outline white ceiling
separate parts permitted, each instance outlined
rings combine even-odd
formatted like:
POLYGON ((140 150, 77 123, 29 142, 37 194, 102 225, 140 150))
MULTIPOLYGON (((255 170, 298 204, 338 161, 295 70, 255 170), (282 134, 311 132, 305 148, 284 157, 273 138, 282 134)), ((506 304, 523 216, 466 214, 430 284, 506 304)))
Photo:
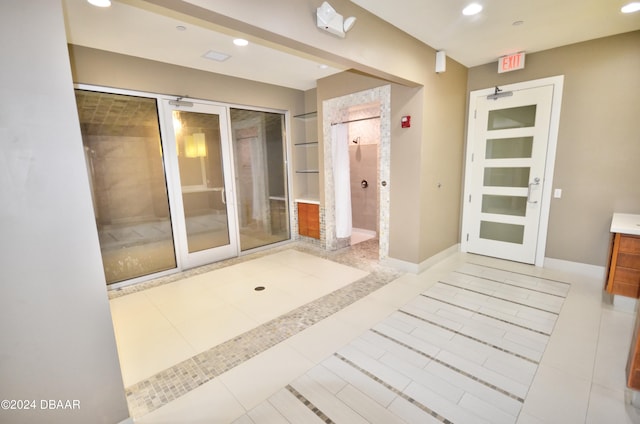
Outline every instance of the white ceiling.
MULTIPOLYGON (((447 56, 469 67, 496 61, 500 55, 523 51, 530 53, 569 44, 640 29, 640 12, 627 15, 620 13, 620 7, 629 0, 474 0, 485 7, 479 15, 470 17, 462 16, 461 9, 473 0, 350 0, 356 4, 438 50, 446 50, 447 56), (522 21, 522 25, 512 25, 517 21, 522 21)), ((64 0, 67 36, 70 43, 179 65, 302 90, 314 88, 318 79, 343 70, 335 68, 320 69, 318 62, 308 57, 302 57, 252 42, 246 48, 233 45, 234 34, 217 32, 209 28, 151 12, 145 8, 135 7, 136 0, 129 0, 126 5, 115 0, 110 8, 97 8, 88 4, 85 0, 64 0), (217 62, 201 57, 210 50, 232 55, 225 62, 217 62), (187 30, 179 31, 176 26, 184 26, 187 30)))
MULTIPOLYGON (((321 63, 252 42, 248 46, 240 47, 233 45, 234 35, 215 31, 199 25, 159 14, 114 0, 110 8, 99 8, 88 4, 86 0, 63 0, 66 21, 67 39, 69 43, 183 66, 301 90, 307 90, 316 87, 316 80, 343 70, 331 67, 324 69, 320 68, 321 63), (211 50, 232 56, 223 62, 218 62, 201 57, 211 50), (178 31, 177 26, 184 26, 186 30, 178 31)), ((141 2, 131 1, 127 3, 137 4, 141 2)))
POLYGON ((494 62, 502 55, 523 51, 530 53, 579 42, 640 29, 640 12, 625 14, 620 12, 621 6, 633 0, 393 0, 350 0, 437 50, 445 50, 448 56, 468 67, 494 62), (461 13, 463 8, 473 2, 483 5, 482 13, 474 16, 465 16, 461 13), (520 26, 512 24, 521 20, 520 26))

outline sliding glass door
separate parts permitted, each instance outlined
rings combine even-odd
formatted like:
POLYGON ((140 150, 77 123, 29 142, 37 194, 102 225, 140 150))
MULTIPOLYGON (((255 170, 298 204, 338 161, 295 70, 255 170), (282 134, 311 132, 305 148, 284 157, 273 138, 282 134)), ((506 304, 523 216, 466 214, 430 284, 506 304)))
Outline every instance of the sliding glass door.
POLYGON ((106 280, 110 284, 172 269, 177 266, 162 152, 157 105, 155 99, 149 98, 81 90, 76 90, 76 98, 95 215, 106 280))
POLYGON ((239 109, 230 109, 231 125, 235 170, 235 179, 241 251, 244 251, 290 239, 290 234, 285 155, 285 123, 283 114, 239 109))
POLYGON ((76 88, 76 97, 97 228, 107 284, 134 282, 236 256, 245 251, 290 239, 290 225, 285 147, 285 114, 229 108, 205 102, 168 100, 154 95, 136 95, 129 92, 110 93, 76 88))

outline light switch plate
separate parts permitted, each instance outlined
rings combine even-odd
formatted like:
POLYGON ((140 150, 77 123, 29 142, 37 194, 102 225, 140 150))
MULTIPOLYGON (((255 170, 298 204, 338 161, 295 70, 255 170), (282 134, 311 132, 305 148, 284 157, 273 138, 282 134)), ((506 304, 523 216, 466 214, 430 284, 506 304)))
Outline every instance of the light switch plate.
POLYGON ((554 198, 561 198, 562 194, 562 189, 558 188, 557 187, 554 191, 554 198))

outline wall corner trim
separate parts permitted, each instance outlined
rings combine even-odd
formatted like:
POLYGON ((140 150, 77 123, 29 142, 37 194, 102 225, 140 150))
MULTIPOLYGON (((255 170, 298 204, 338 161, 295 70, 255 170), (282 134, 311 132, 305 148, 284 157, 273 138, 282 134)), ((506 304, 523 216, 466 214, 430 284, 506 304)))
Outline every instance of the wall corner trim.
POLYGON ((447 257, 460 251, 460 245, 458 243, 430 257, 418 264, 393 258, 389 257, 382 260, 382 264, 408 273, 418 274, 426 270, 447 257))

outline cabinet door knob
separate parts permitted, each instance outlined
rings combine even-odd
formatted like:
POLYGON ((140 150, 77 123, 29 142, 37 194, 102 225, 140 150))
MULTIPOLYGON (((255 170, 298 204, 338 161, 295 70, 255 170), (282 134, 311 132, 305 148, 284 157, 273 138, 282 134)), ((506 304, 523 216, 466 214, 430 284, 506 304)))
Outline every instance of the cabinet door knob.
POLYGON ((386 181, 382 181, 381 184, 383 187, 386 187, 387 183, 386 181))

